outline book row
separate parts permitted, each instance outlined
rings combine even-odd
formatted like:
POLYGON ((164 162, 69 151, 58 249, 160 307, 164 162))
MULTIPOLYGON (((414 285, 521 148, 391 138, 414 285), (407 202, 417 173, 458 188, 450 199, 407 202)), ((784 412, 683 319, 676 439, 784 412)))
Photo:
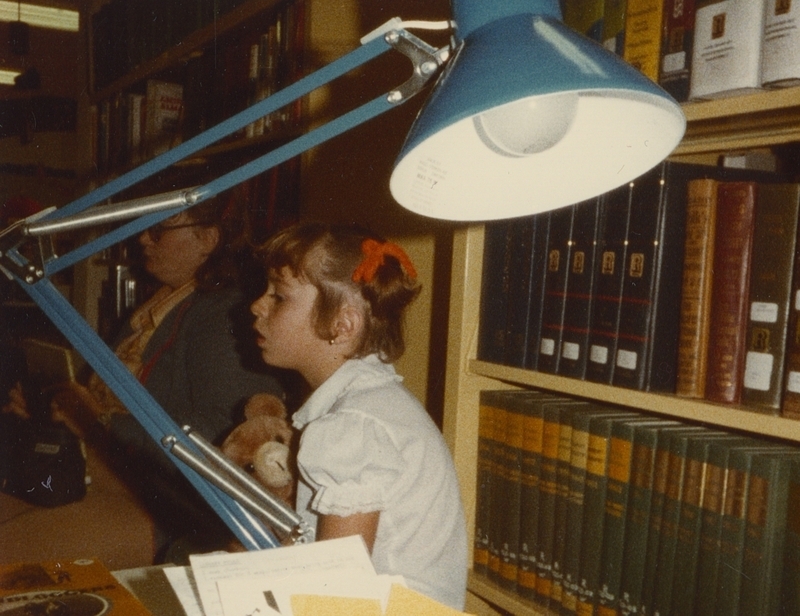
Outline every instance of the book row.
POLYGON ((205 26, 239 6, 244 0, 196 0, 189 2, 178 0, 112 0, 105 4, 92 16, 91 27, 95 89, 101 89, 126 74, 139 65, 157 56, 168 49, 182 42, 188 34, 205 26))
POLYGON ((767 87, 782 87, 800 84, 800 6, 787 0, 561 0, 565 23, 618 54, 668 91, 680 102, 745 93, 767 87))
MULTIPOLYGON (((198 134, 271 94, 296 79, 300 73, 304 35, 302 2, 284 3, 274 12, 234 38, 223 39, 212 49, 195 53, 181 64, 181 68, 166 75, 167 79, 150 78, 125 91, 117 92, 95 106, 95 165, 103 173, 139 164, 198 134)), ((299 103, 259 119, 229 139, 260 136, 283 127, 294 125, 300 114, 299 103)), ((97 72, 100 59, 95 56, 95 68, 97 72)), ((103 8, 114 8, 114 3, 103 8)))
POLYGON ((800 268, 795 265, 800 187, 769 171, 666 162, 634 181, 594 199, 545 214, 486 224, 477 359, 639 390, 681 395, 726 404, 740 404, 768 414, 799 414, 800 398, 800 336, 793 334, 798 327, 800 268))
POLYGON ((684 616, 692 614, 762 615, 799 613, 800 513, 796 500, 800 492, 800 451, 778 443, 642 414, 635 411, 528 390, 485 390, 480 394, 474 569, 502 587, 550 609, 553 613, 614 615, 649 614, 684 616))

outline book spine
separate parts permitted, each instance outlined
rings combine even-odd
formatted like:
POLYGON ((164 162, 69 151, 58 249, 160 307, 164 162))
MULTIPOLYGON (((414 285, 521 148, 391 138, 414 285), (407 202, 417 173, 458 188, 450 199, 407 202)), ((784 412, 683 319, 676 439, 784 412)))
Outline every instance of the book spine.
POLYGON ((721 182, 718 188, 716 237, 714 253, 714 274, 708 348, 709 359, 706 386, 706 399, 712 402, 738 404, 741 400, 742 385, 746 344, 747 307, 757 186, 755 182, 721 182))
POLYGON ((488 575, 489 545, 489 527, 491 523, 492 489, 492 483, 494 476, 492 465, 494 430, 493 424, 494 416, 492 403, 493 393, 483 390, 480 394, 479 412, 477 476, 477 484, 475 526, 473 549, 473 570, 477 573, 488 575))
POLYGON ((488 362, 501 363, 505 360, 507 329, 506 317, 511 291, 510 285, 511 273, 511 224, 505 221, 487 223, 485 230, 479 323, 479 332, 477 358, 488 362))
POLYGON ((501 483, 502 505, 504 510, 503 523, 500 529, 500 547, 499 582, 502 587, 511 591, 516 591, 519 565, 520 509, 521 487, 521 465, 524 416, 520 406, 524 401, 524 393, 509 393, 504 399, 507 412, 506 417, 507 421, 502 450, 502 479, 501 483))
POLYGON ((564 561, 567 528, 566 521, 571 458, 573 419, 576 412, 575 407, 563 408, 560 423, 560 433, 558 449, 558 457, 556 465, 556 493, 554 511, 554 542, 552 572, 552 584, 550 594, 550 605, 559 606, 562 601, 564 586, 563 559, 564 561))
POLYGON ((716 224, 717 180, 698 178, 689 182, 687 190, 687 218, 680 314, 680 328, 676 392, 679 396, 702 399, 705 395, 705 385, 708 355, 707 349, 713 268, 713 252, 716 224))
POLYGON ((584 504, 584 494, 589 436, 589 423, 591 416, 588 412, 574 415, 573 421, 570 454, 569 489, 567 497, 565 547, 562 567, 563 577, 563 591, 561 597, 561 611, 568 614, 575 613, 577 602, 579 567, 581 548, 581 538, 584 504))
POLYGON ((563 23, 585 36, 598 42, 602 42, 604 11, 604 0, 563 0, 562 7, 563 23))
POLYGON ((679 102, 688 101, 694 31, 695 4, 694 0, 666 0, 664 6, 664 20, 659 84, 679 102))
POLYGON ((586 369, 586 380, 608 384, 612 383, 616 351, 624 269, 627 256, 627 240, 629 223, 631 190, 629 184, 608 193, 602 197, 601 214, 601 226, 598 256, 596 263, 595 284, 588 345, 589 351, 586 369))
POLYGON ((791 454, 785 451, 775 455, 756 455, 752 463, 746 511, 745 536, 742 560, 742 575, 739 614, 780 614, 783 608, 781 600, 782 568, 786 544, 787 523, 791 478, 794 466, 796 471, 798 451, 791 454))
POLYGON ((543 412, 544 421, 541 465, 540 472, 540 501, 537 566, 537 599, 548 606, 552 590, 552 567, 554 547, 555 509, 555 502, 557 487, 557 472, 558 450, 560 438, 560 422, 561 410, 559 405, 545 405, 543 412))
POLYGON ((550 229, 550 213, 536 214, 535 237, 533 241, 532 266, 530 286, 531 292, 529 306, 527 332, 528 337, 525 368, 536 370, 538 366, 542 328, 542 322, 545 296, 544 289, 548 263, 546 247, 549 243, 550 229))
POLYGON ((624 53, 623 58, 630 64, 639 70, 653 81, 657 82, 659 77, 659 71, 662 31, 663 0, 627 0, 624 53))
POLYGON ((502 538, 508 512, 504 505, 504 493, 508 488, 504 465, 505 444, 509 413, 505 407, 502 394, 491 401, 491 411, 493 418, 491 422, 493 433, 490 443, 492 448, 491 457, 491 511, 489 515, 488 538, 488 577, 499 584, 500 581, 500 566, 501 560, 502 538))
POLYGON ((620 56, 624 54, 625 28, 626 0, 606 0, 604 6, 602 44, 608 50, 620 56))
POLYGON ((794 261, 797 243, 798 215, 800 204, 800 184, 760 184, 755 215, 752 262, 750 278, 749 313, 746 335, 747 346, 743 381, 742 404, 757 411, 775 415, 779 415, 782 396, 794 261))
POLYGON ((788 319, 787 331, 785 369, 785 379, 783 397, 781 404, 781 415, 793 419, 800 419, 800 251, 795 254, 792 287, 790 297, 790 311, 788 319))
POLYGON ((583 379, 585 375, 588 351, 589 329, 592 310, 594 276, 596 272, 595 261, 597 249, 597 241, 599 210, 599 198, 577 204, 575 208, 572 237, 572 246, 568 274, 560 359, 557 370, 559 374, 573 378, 583 379))
POLYGON ((601 417, 591 419, 590 428, 584 496, 584 517, 581 535, 582 547, 581 561, 579 565, 578 594, 575 614, 580 616, 593 615, 598 598, 603 540, 603 528, 608 476, 608 465, 611 433, 614 417, 601 417))
POLYGON ((547 253, 547 267, 544 284, 544 296, 539 354, 537 369, 543 372, 556 373, 559 366, 567 286, 567 276, 571 258, 571 240, 575 206, 558 209, 550 213, 550 229, 547 253))
POLYGON ((532 278, 536 256, 534 251, 538 248, 534 244, 536 236, 536 226, 540 219, 535 216, 515 220, 510 230, 511 242, 510 287, 510 299, 508 305, 506 343, 506 350, 503 364, 523 368, 527 363, 527 352, 529 348, 529 327, 531 314, 532 294, 542 289, 539 287, 532 287, 532 278))
POLYGON ((520 517, 520 535, 519 566, 517 584, 519 594, 525 598, 532 599, 536 598, 539 519, 540 513, 540 478, 543 447, 544 423, 541 405, 531 400, 526 407, 523 423, 521 468, 520 517))
POLYGON ((782 564, 783 572, 780 601, 784 613, 789 614, 800 613, 800 471, 794 465, 788 487, 788 503, 786 517, 785 546, 782 564))
POLYGON ((720 2, 698 4, 695 16, 695 33, 690 81, 690 99, 712 98, 756 91, 761 87, 761 53, 766 0, 753 0, 746 2, 735 0, 724 0, 720 2))
POLYGON ((784 0, 768 0, 764 29, 761 64, 762 85, 769 86, 782 86, 797 85, 800 81, 800 4, 784 0))

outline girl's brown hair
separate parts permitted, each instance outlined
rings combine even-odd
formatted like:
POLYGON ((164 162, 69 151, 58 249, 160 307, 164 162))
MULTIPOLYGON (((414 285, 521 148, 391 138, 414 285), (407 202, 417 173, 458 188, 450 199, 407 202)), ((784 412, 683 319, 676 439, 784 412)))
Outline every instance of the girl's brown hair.
POLYGON ((333 323, 341 308, 352 295, 356 294, 365 300, 365 326, 361 341, 354 353, 355 358, 375 353, 386 363, 396 361, 405 351, 403 335, 403 314, 405 309, 421 291, 413 273, 407 271, 395 256, 387 254, 369 281, 354 282, 353 274, 365 257, 362 248, 364 241, 370 239, 385 244, 384 239, 358 225, 332 225, 311 222, 298 224, 279 232, 258 249, 257 254, 268 272, 279 272, 286 267, 293 275, 314 285, 319 291, 314 310, 316 332, 323 340, 333 337, 333 323))

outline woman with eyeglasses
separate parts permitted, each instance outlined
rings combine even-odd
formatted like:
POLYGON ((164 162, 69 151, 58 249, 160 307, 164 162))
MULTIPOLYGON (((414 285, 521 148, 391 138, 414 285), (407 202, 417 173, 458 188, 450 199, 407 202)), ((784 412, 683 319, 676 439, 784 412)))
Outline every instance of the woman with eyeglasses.
MULTIPOLYGON (((179 426, 189 425, 217 446, 240 420, 244 403, 255 394, 285 395, 277 379, 265 370, 251 337, 246 298, 241 290, 239 274, 243 256, 248 254, 244 218, 234 202, 218 198, 192 207, 143 232, 139 238, 144 269, 161 285, 154 294, 134 312, 111 348, 179 426)), ((101 437, 112 458, 135 486, 156 521, 158 560, 178 558, 175 553, 221 548, 231 538, 226 528, 160 448, 96 375, 90 376, 87 387, 74 388, 84 407, 106 429, 101 437)), ((6 409, 24 415, 27 407, 21 389, 16 388, 6 409)), ((81 428, 85 438, 91 438, 91 423, 81 428)))

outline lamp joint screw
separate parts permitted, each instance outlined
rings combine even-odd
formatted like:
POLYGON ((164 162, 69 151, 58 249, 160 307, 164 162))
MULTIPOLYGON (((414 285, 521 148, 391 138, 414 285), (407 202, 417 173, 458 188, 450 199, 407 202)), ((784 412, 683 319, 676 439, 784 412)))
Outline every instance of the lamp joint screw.
POLYGON ((393 30, 385 34, 385 39, 386 43, 390 45, 394 45, 399 40, 399 36, 398 32, 393 30))
POLYGON ((435 72, 438 68, 438 63, 431 61, 426 61, 420 66, 420 70, 423 75, 429 75, 435 72))
POLYGON ((397 90, 394 90, 388 94, 387 97, 388 102, 393 103, 397 103, 401 102, 403 97, 401 92, 397 90))

